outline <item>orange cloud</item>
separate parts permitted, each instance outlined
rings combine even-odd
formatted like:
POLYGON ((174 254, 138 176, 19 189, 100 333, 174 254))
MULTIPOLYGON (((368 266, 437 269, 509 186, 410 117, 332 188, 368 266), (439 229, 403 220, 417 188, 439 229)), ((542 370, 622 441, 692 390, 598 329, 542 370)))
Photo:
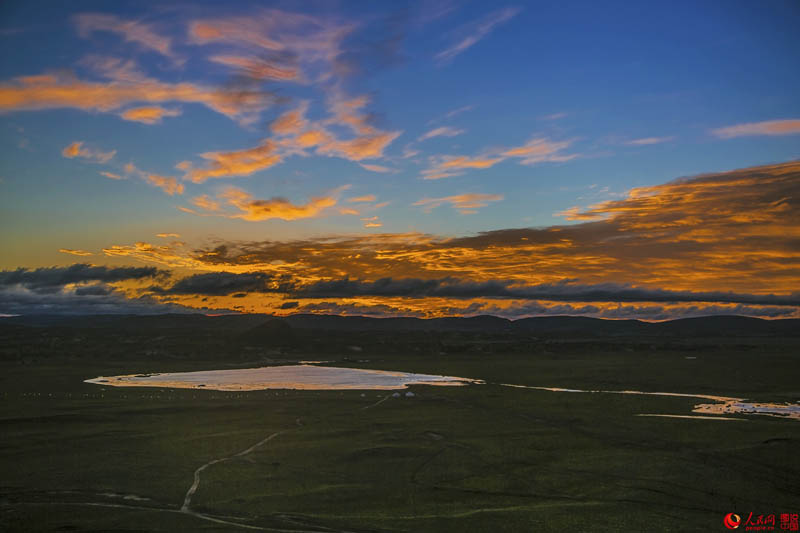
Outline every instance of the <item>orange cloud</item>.
POLYGON ((378 216, 369 217, 361 218, 362 222, 364 222, 363 226, 366 228, 373 228, 382 227, 382 223, 380 221, 378 216))
POLYGON ((107 256, 112 257, 122 257, 129 258, 148 263, 153 263, 168 266, 174 268, 187 268, 203 270, 205 267, 203 263, 187 256, 182 250, 182 243, 172 243, 165 245, 155 245, 144 242, 137 242, 133 245, 113 245, 103 249, 103 253, 107 256))
POLYGON ((373 202, 376 200, 376 196, 371 194, 367 195, 365 195, 357 197, 354 197, 347 199, 348 202, 353 203, 360 203, 373 202))
POLYGON ((462 214, 472 214, 476 213, 476 209, 487 206, 489 202, 493 202, 500 201, 504 199, 503 195, 473 193, 469 193, 439 198, 424 198, 414 203, 413 206, 422 206, 427 213, 434 209, 443 205, 448 204, 462 214))
POLYGON ((160 233, 156 234, 156 237, 163 238, 179 238, 180 236, 179 234, 175 233, 160 233))
POLYGON ((218 211, 220 208, 220 204, 212 199, 207 195, 203 195, 195 197, 191 201, 191 203, 200 208, 209 211, 218 211))
POLYGON ((278 135, 300 134, 307 124, 304 116, 309 104, 305 103, 296 109, 287 112, 283 114, 270 125, 271 130, 278 135))
POLYGON ((725 127, 712 130, 712 134, 718 137, 725 139, 743 136, 766 135, 784 135, 800 133, 800 119, 787 119, 785 120, 776 120, 742 124, 725 127))
POLYGON ((527 165, 531 165, 543 162, 562 162, 571 160, 579 156, 576 154, 560 154, 561 150, 567 148, 573 141, 552 142, 544 138, 534 138, 524 145, 503 152, 503 155, 509 157, 518 157, 522 159, 521 163, 527 165))
MULTIPOLYGON (((384 277, 429 279, 447 277, 473 281, 512 280, 530 285, 575 280, 585 284, 628 284, 641 287, 677 290, 791 294, 800 286, 800 255, 795 244, 800 238, 800 190, 800 162, 782 164, 700 176, 631 191, 626 198, 571 212, 584 218, 582 223, 547 227, 497 230, 464 237, 436 236, 415 233, 364 235, 356 237, 330 236, 292 241, 228 242, 211 249, 197 249, 192 257, 199 262, 221 270, 243 268, 273 270, 276 264, 300 280, 338 279, 347 274, 351 279, 374 280, 384 277)), ((419 207, 433 209, 436 204, 471 210, 493 200, 457 195, 449 199, 424 199, 419 207)))
MULTIPOLYGON (((151 297, 186 298, 181 303, 202 307, 201 295, 230 294, 236 286, 255 287, 251 308, 267 312, 288 298, 301 300, 292 312, 331 312, 347 314, 438 316, 493 314, 512 317, 565 314, 652 320, 708 314, 740 314, 768 317, 800 317, 800 253, 796 244, 800 238, 800 161, 686 178, 655 186, 634 189, 623 199, 605 202, 576 213, 592 220, 586 222, 541 228, 504 229, 463 236, 439 236, 416 233, 392 234, 331 235, 287 241, 223 242, 190 251, 175 243, 163 247, 145 243, 105 248, 105 254, 199 271, 246 274, 193 277, 152 292, 151 297), (198 294, 189 294, 188 287, 203 288, 198 294)), ((260 202, 236 188, 230 196, 245 216, 261 204, 268 209, 268 218, 288 210, 292 216, 308 216, 308 207, 274 199, 260 202)), ((458 195, 441 199, 424 199, 419 206, 450 205, 470 210, 495 199, 472 195, 458 195)), ((368 228, 380 223, 376 216, 362 217, 368 228)), ((325 197, 335 198, 340 189, 325 197)))
POLYGON ((0 111, 53 109, 58 108, 73 108, 89 111, 112 112, 129 104, 140 103, 156 104, 167 102, 181 102, 202 104, 215 111, 235 119, 241 119, 256 114, 269 106, 272 101, 272 96, 260 90, 243 90, 239 87, 228 89, 210 88, 186 82, 172 84, 146 78, 120 76, 107 83, 83 81, 67 75, 47 75, 20 77, 12 82, 0 84, 0 111))
POLYGON ((394 171, 392 169, 381 165, 367 164, 363 163, 359 163, 360 166, 365 169, 373 172, 384 173, 389 173, 394 171))
POLYGON ((470 158, 461 156, 463 157, 456 157, 445 160, 441 165, 442 168, 448 169, 475 168, 484 169, 490 167, 503 159, 497 158, 470 158))
POLYGON ((124 179, 123 176, 110 172, 105 171, 101 171, 100 174, 110 179, 119 180, 124 179))
POLYGON ((154 124, 160 123, 163 117, 171 117, 178 116, 182 113, 178 110, 171 110, 163 108, 159 106, 152 106, 148 107, 143 107, 128 109, 121 114, 121 117, 126 120, 139 122, 151 125, 154 124))
POLYGON ((229 204, 239 209, 241 213, 229 216, 233 218, 239 218, 250 221, 261 221, 271 219, 294 220, 319 216, 325 209, 336 205, 339 193, 346 187, 341 187, 328 196, 315 197, 310 199, 306 204, 296 205, 281 197, 275 197, 265 200, 253 199, 252 195, 240 189, 233 187, 229 187, 221 195, 229 204))
POLYGON ((384 149, 395 139, 400 135, 400 132, 381 132, 343 141, 341 140, 332 141, 319 147, 317 151, 322 154, 329 154, 336 155, 354 161, 360 161, 364 159, 377 158, 382 157, 384 149))
POLYGON ((173 177, 167 177, 145 172, 145 180, 151 184, 162 189, 167 194, 171 196, 177 194, 183 194, 184 190, 184 185, 180 183, 173 177))
POLYGON ((583 208, 578 206, 574 206, 564 210, 560 212, 555 213, 555 216, 563 217, 571 221, 580 221, 595 220, 603 217, 602 215, 593 213, 585 213, 583 208))
POLYGON ((282 156, 276 152, 276 144, 269 140, 265 140, 261 145, 251 148, 237 151, 225 152, 209 152, 201 154, 203 158, 209 161, 205 168, 195 169, 190 170, 185 177, 195 183, 201 183, 210 178, 225 178, 239 176, 248 176, 258 171, 272 167, 282 161, 282 156))
POLYGON ((382 157, 386 147, 403 132, 397 131, 382 131, 370 124, 370 116, 362 110, 369 104, 369 97, 363 96, 347 99, 337 95, 330 101, 330 109, 333 116, 322 122, 321 126, 334 125, 348 128, 357 136, 350 139, 338 139, 328 132, 328 140, 318 146, 317 152, 322 154, 335 155, 354 161, 382 157))
POLYGON ((323 145, 331 142, 332 137, 329 133, 323 130, 318 129, 316 130, 308 130, 302 133, 295 138, 295 141, 298 146, 302 148, 309 148, 315 146, 323 145))
MULTIPOLYGON (((205 168, 193 169, 190 162, 181 162, 176 166, 187 171, 186 179, 199 183, 211 178, 223 178, 237 176, 247 176, 255 172, 275 165, 292 155, 308 156, 307 149, 315 148, 317 154, 335 156, 358 162, 362 160, 382 157, 385 149, 401 132, 379 130, 370 124, 368 115, 361 110, 370 100, 363 96, 348 100, 334 99, 329 106, 333 116, 321 121, 310 122, 304 117, 308 107, 307 102, 281 115, 270 126, 277 137, 263 141, 258 147, 230 152, 209 152, 200 155, 210 161, 205 168), (345 127, 356 133, 355 137, 343 140, 326 129, 330 125, 345 127)), ((363 167, 376 172, 392 172, 389 168, 379 165, 360 163, 363 167)))
POLYGON ((464 156, 442 156, 438 158, 434 158, 437 162, 430 168, 422 171, 423 179, 428 180, 440 179, 457 176, 462 174, 464 169, 484 169, 489 168, 503 160, 503 157, 476 157, 472 158, 464 156))
POLYGON ((447 178, 461 175, 465 169, 486 169, 509 158, 521 158, 520 164, 532 165, 544 162, 563 162, 578 158, 580 154, 563 154, 561 151, 571 145, 572 141, 562 141, 556 142, 543 138, 534 138, 524 145, 510 149, 498 151, 494 150, 477 157, 459 156, 438 156, 431 158, 432 164, 429 168, 422 171, 422 179, 429 180, 447 178))
POLYGON ((74 158, 78 157, 90 160, 97 163, 106 163, 112 159, 116 153, 116 149, 109 152, 101 152, 101 151, 84 147, 82 141, 75 141, 62 150, 62 155, 67 158, 74 158))
POLYGON ((58 250, 60 251, 58 252, 79 256, 89 256, 93 255, 93 253, 88 251, 77 249, 69 249, 63 248, 58 250))

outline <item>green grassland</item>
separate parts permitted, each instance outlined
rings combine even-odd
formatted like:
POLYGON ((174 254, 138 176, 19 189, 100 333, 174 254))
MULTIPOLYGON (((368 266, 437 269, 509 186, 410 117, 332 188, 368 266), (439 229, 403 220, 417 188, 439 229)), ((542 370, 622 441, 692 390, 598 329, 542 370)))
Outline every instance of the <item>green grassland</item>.
POLYGON ((800 422, 764 416, 739 415, 743 422, 637 417, 643 413, 688 414, 699 400, 690 398, 564 393, 503 387, 497 383, 594 389, 659 391, 731 395, 761 401, 799 401, 800 354, 794 341, 687 342, 655 345, 639 338, 594 344, 568 342, 526 343, 502 350, 458 351, 425 348, 403 354, 366 345, 355 357, 346 345, 328 344, 324 358, 304 348, 270 351, 244 348, 228 342, 164 334, 158 353, 120 333, 110 342, 107 334, 57 333, 16 329, 4 332, 5 354, 0 367, 0 529, 10 531, 246 531, 246 527, 279 531, 721 531, 724 514, 776 514, 800 511, 800 422), (320 357, 336 365, 452 375, 486 380, 488 384, 459 387, 411 386, 416 397, 386 398, 387 391, 268 391, 234 392, 105 387, 81 382, 100 375, 242 367, 320 357), (247 454, 214 464, 204 470, 190 510, 207 518, 180 512, 196 468, 212 460, 231 457, 277 432, 278 436, 247 454))

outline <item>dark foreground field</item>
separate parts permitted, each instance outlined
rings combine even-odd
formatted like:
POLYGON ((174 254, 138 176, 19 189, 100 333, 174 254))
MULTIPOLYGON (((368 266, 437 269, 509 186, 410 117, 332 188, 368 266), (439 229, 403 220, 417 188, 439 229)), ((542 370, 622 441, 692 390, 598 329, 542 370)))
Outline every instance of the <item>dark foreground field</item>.
POLYGON ((24 324, 7 322, 0 327, 2 358, 0 365, 0 529, 10 531, 401 531, 724 531, 724 514, 762 515, 800 512, 800 421, 738 414, 733 421, 643 417, 637 414, 687 414, 702 399, 566 393, 502 387, 498 383, 590 389, 660 391, 738 396, 758 401, 800 401, 800 338, 760 331, 709 337, 708 332, 595 334, 585 330, 532 333, 489 328, 424 331, 318 331, 272 322, 262 327, 263 318, 220 326, 152 322, 130 325, 85 322, 24 324), (259 366, 322 358, 335 365, 453 375, 486 380, 486 385, 458 387, 412 387, 415 397, 392 398, 386 391, 281 391, 233 392, 103 387, 81 381, 101 375, 259 366), (189 505, 181 509, 199 466, 227 457, 203 470, 189 505))

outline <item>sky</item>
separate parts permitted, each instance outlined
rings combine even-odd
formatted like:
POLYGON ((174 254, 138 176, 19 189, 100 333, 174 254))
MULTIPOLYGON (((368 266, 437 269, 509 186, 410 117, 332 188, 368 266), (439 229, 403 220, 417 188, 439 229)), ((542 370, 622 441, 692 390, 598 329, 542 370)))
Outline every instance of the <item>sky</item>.
POLYGON ((441 1, 397 2, 46 2, 10 0, 0 8, 0 314, 67 313, 258 312, 420 317, 494 315, 510 318, 563 315, 660 320, 722 313, 774 318, 800 317, 800 33, 800 5, 796 1, 548 2, 501 3, 441 1))

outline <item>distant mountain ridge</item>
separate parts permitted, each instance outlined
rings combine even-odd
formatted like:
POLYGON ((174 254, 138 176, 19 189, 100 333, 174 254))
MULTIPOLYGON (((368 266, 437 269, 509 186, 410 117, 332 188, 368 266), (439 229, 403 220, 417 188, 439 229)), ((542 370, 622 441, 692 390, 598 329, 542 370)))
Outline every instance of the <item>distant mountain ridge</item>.
POLYGON ((178 330, 199 328, 242 334, 246 333, 259 335, 259 331, 284 337, 291 337, 294 330, 310 330, 348 332, 457 331, 539 336, 558 335, 576 335, 597 337, 620 336, 726 336, 741 337, 800 336, 800 319, 780 319, 770 320, 732 315, 724 315, 679 319, 662 322, 647 322, 636 320, 612 320, 586 317, 564 316, 535 317, 513 320, 490 315, 425 319, 411 317, 377 318, 358 316, 299 314, 280 317, 258 314, 208 316, 201 314, 164 314, 160 315, 87 315, 83 316, 35 315, 0 318, 0 325, 99 328, 112 328, 124 330, 178 330))

